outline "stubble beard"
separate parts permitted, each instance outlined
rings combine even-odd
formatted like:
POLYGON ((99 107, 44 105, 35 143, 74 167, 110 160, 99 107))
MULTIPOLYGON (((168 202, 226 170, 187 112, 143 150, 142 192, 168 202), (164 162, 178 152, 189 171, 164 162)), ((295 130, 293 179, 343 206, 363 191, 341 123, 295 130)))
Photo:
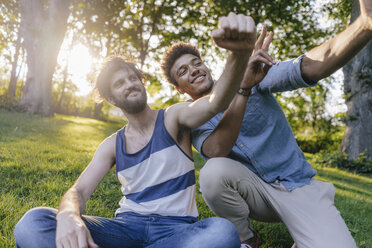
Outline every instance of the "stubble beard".
POLYGON ((136 114, 144 110, 147 104, 147 96, 145 91, 141 91, 141 96, 139 99, 133 100, 128 100, 128 98, 124 98, 121 100, 117 101, 117 107, 121 108, 122 109, 127 113, 132 114, 136 114))

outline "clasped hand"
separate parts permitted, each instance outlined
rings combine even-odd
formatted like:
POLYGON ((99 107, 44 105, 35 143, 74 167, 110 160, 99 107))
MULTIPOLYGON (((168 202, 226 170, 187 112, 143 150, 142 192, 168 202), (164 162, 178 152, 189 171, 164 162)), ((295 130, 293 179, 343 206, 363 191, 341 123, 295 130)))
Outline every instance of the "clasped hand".
POLYGON ((249 16, 245 16, 241 14, 237 15, 233 13, 229 13, 228 17, 223 17, 219 18, 218 29, 212 31, 212 37, 217 46, 229 50, 238 54, 241 53, 245 56, 244 52, 253 51, 256 38, 256 26, 254 20, 249 16))

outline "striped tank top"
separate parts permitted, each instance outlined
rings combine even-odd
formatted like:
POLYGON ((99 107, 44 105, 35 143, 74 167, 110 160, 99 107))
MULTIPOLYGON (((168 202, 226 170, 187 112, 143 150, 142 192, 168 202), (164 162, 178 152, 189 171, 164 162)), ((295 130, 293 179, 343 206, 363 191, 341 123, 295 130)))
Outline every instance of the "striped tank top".
POLYGON ((142 214, 157 214, 165 216, 179 216, 198 217, 195 199, 195 173, 193 160, 187 155, 183 151, 177 144, 167 131, 164 124, 164 111, 162 108, 158 113, 154 130, 151 138, 144 148, 133 154, 129 154, 125 152, 125 136, 124 131, 125 127, 117 132, 116 145, 116 171, 117 177, 122 185, 121 190, 124 196, 119 203, 120 207, 116 212, 116 215, 125 212, 134 212, 142 214))

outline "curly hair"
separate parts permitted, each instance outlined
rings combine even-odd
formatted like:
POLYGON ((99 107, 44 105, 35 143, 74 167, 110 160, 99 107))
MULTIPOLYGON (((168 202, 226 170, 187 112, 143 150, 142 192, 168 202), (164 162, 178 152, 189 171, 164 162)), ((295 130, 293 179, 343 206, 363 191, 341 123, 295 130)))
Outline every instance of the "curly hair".
POLYGON ((127 57, 120 55, 113 55, 106 58, 102 64, 95 82, 94 93, 94 100, 99 103, 111 96, 110 86, 109 88, 109 82, 113 74, 114 73, 122 69, 130 69, 137 75, 140 80, 144 79, 144 75, 142 71, 138 69, 133 61, 127 57))
POLYGON ((168 82, 176 86, 178 86, 177 82, 175 80, 171 74, 171 69, 176 60, 185 54, 190 54, 194 55, 200 59, 201 59, 200 53, 196 47, 188 43, 179 42, 168 48, 168 49, 164 54, 162 60, 161 67, 163 74, 166 78, 168 82))

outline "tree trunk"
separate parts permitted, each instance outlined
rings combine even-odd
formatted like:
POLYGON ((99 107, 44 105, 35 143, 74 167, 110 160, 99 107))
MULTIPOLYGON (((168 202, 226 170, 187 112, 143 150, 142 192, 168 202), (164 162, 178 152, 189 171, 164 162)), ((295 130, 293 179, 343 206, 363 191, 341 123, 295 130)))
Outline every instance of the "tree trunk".
MULTIPOLYGON (((341 147, 341 151, 345 152, 353 159, 357 158, 359 154, 365 151, 367 157, 372 158, 372 75, 372 42, 369 42, 365 48, 346 65, 343 67, 344 77, 344 92, 346 96, 346 102, 348 109, 346 121, 346 128, 341 147)), ((351 23, 355 20, 360 13, 358 1, 354 0, 351 15, 351 23)))
POLYGON ((13 58, 11 74, 10 81, 8 89, 8 95, 9 99, 13 99, 15 96, 17 80, 18 78, 16 73, 17 69, 18 62, 19 52, 21 48, 21 37, 19 31, 18 32, 18 36, 16 42, 15 53, 13 58))
POLYGON ((28 71, 21 104, 27 112, 36 113, 47 115, 52 115, 51 96, 52 82, 52 78, 61 44, 62 44, 67 26, 67 19, 69 15, 69 6, 70 0, 51 0, 46 8, 46 1, 40 0, 20 0, 21 26, 21 33, 23 37, 25 46, 27 53, 27 59, 28 71))
POLYGON ((65 67, 65 68, 63 72, 63 82, 61 91, 61 95, 57 105, 56 110, 57 113, 61 113, 61 106, 65 91, 67 81, 68 67, 68 59, 65 67))

